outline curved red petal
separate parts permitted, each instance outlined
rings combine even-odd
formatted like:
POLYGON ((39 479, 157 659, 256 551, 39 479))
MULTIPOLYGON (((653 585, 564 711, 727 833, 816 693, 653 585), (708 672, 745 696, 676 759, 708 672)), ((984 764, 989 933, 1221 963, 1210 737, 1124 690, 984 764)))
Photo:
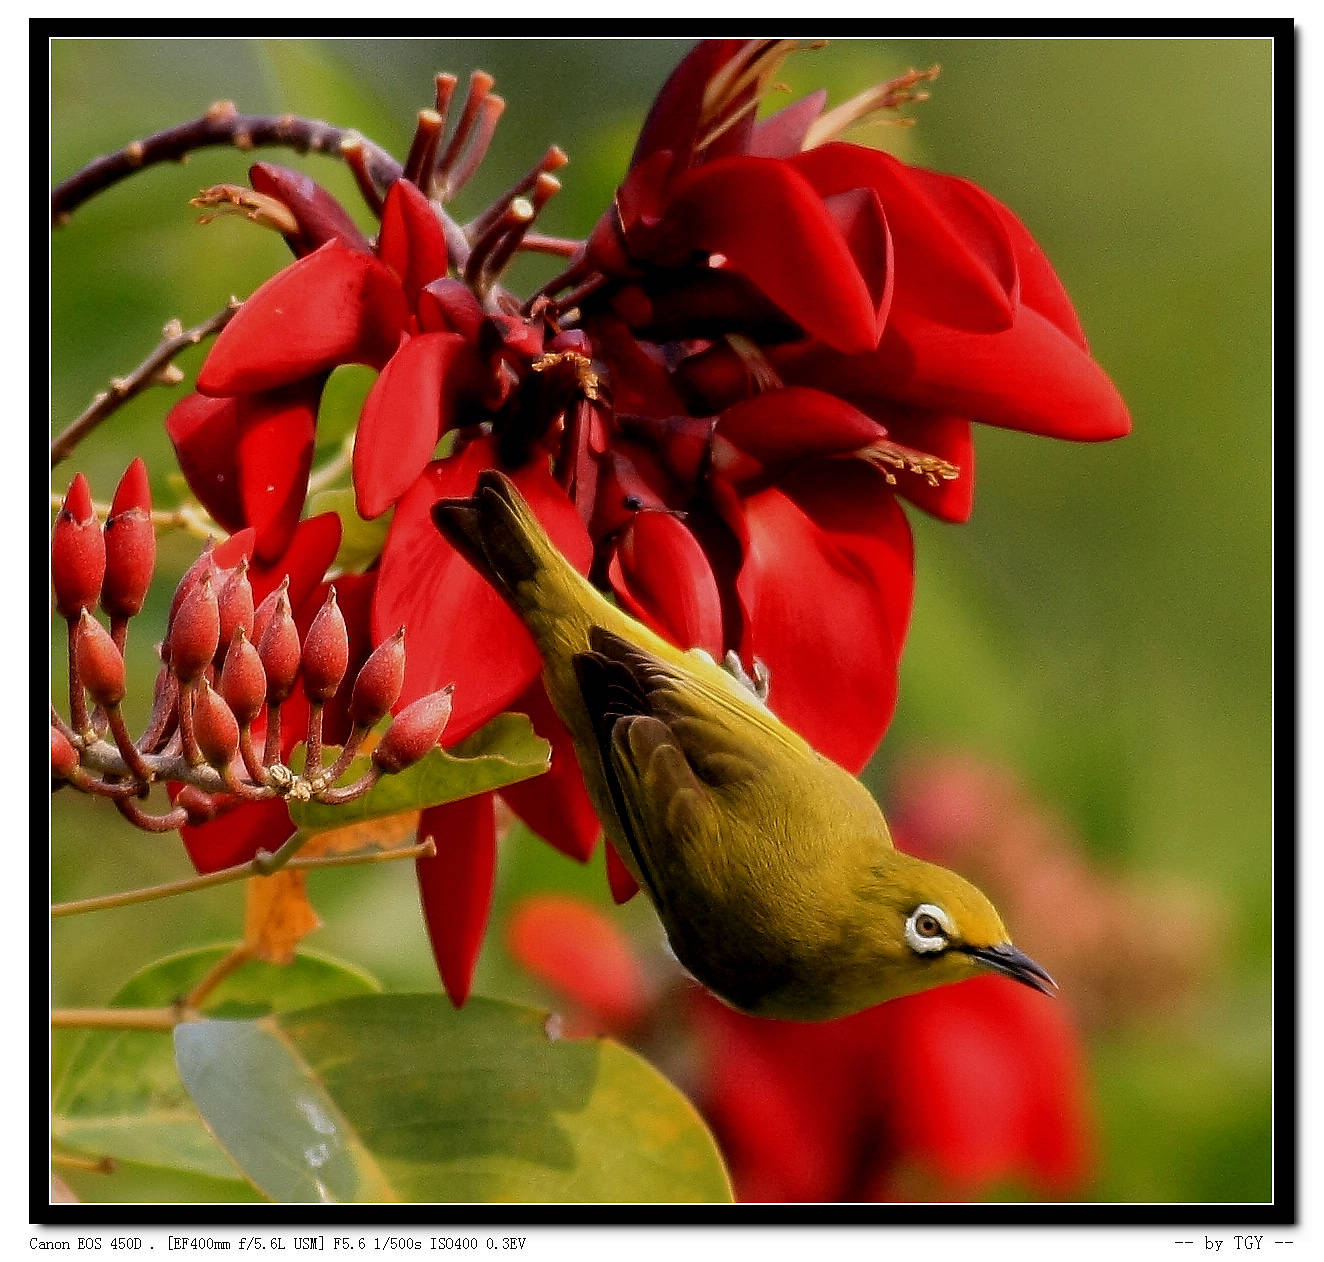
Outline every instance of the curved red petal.
POLYGON ((1020 307, 1014 327, 998 334, 969 334, 911 316, 901 318, 896 311, 879 348, 865 371, 878 374, 892 399, 1004 427, 1072 440, 1101 441, 1126 435, 1132 428, 1127 407, 1116 387, 1098 363, 1055 324, 1029 307, 1020 307))
POLYGON ((429 940, 444 987, 456 1008, 467 1000, 490 909, 496 864, 496 832, 492 793, 486 793, 422 811, 418 831, 419 839, 434 838, 437 855, 416 860, 420 897, 429 940))
POLYGON ((250 182, 255 191, 277 198, 287 206, 299 224, 299 234, 285 237, 300 257, 316 249, 329 240, 335 240, 345 247, 367 253, 371 252, 370 244, 340 203, 327 191, 305 174, 279 165, 259 161, 249 168, 250 182))
POLYGON ((842 234, 875 305, 875 336, 881 337, 893 299, 896 275, 892 236, 878 195, 872 189, 862 188, 826 196, 823 202, 842 234))
MULTIPOLYGON (((432 463, 397 505, 383 553, 373 611, 373 637, 378 643, 403 625, 406 629, 406 673, 401 706, 452 681, 457 685, 446 742, 458 741, 498 713, 530 685, 540 670, 540 659, 526 629, 484 577, 441 536, 431 521, 430 508, 439 498, 471 495, 480 471, 499 466, 492 439, 481 436, 447 459, 432 463)), ((544 465, 536 460, 510 474, 561 552, 586 573, 593 549, 577 512, 544 465)))
POLYGON ((247 525, 240 489, 236 459, 239 428, 239 400, 232 398, 214 398, 191 393, 174 405, 167 416, 165 426, 181 469, 190 489, 210 515, 226 530, 233 532, 247 525))
POLYGON ((624 608, 670 642, 684 649, 699 647, 720 661, 725 652, 721 597, 712 568, 698 540, 674 514, 644 510, 636 514, 615 545, 608 569, 608 578, 624 608))
POLYGON ((846 454, 858 450, 886 436, 886 430, 878 422, 838 396, 813 388, 790 386, 782 389, 767 391, 729 406, 718 419, 715 432, 764 465, 776 466, 817 456, 846 454))
POLYGON ((895 707, 898 665, 909 614, 913 581, 911 536, 904 516, 879 471, 858 461, 832 461, 814 465, 747 499, 743 506, 747 545, 737 586, 746 617, 745 660, 761 659, 770 673, 769 706, 822 753, 858 773, 880 741, 895 707))
POLYGON ((676 66, 657 95, 641 129, 629 166, 633 169, 657 151, 671 150, 681 167, 688 165, 699 137, 698 128, 705 91, 714 74, 740 51, 746 41, 735 39, 702 40, 676 66))
POLYGON ((873 189, 880 201, 892 239, 895 273, 893 304, 960 328, 991 332, 1010 326, 1015 308, 1017 274, 1012 246, 1001 217, 992 210, 981 190, 963 180, 913 167, 881 151, 843 143, 829 143, 799 154, 788 161, 824 197, 858 188, 873 189))
POLYGON ((528 897, 515 906, 507 925, 507 942, 512 956, 526 971, 597 1018, 604 1032, 627 1029, 647 1011, 651 987, 625 935, 610 917, 581 899, 549 892, 528 897))
POLYGON ((569 857, 585 863, 591 857, 602 830, 584 784, 570 733, 553 708, 541 682, 536 683, 512 703, 511 709, 528 715, 537 734, 550 742, 552 747, 550 769, 542 775, 508 786, 501 791, 501 796, 516 814, 534 833, 569 857))
POLYGON ((742 156, 723 159, 702 166, 679 179, 664 220, 679 248, 723 254, 730 268, 744 276, 810 334, 845 352, 865 351, 877 344, 876 305, 846 242, 812 184, 790 166, 777 160, 742 156))
POLYGON ((266 281, 243 305, 219 335, 198 377, 198 390, 209 395, 226 395, 259 391, 285 385, 345 363, 361 363, 379 367, 393 354, 410 315, 398 277, 379 260, 331 240, 266 281))
POLYGON ((621 904, 627 902, 637 894, 640 887, 632 874, 622 860, 610 840, 606 840, 604 845, 606 870, 608 884, 614 903, 621 904))
POLYGON ((441 432, 449 426, 454 410, 457 384, 451 371, 468 350, 465 340, 455 333, 424 333, 405 342, 387 363, 365 399, 354 443, 353 476, 358 512, 364 519, 374 519, 399 500, 421 473, 431 458, 441 432))
POLYGON ((398 277, 411 304, 417 302, 417 296, 424 286, 447 275, 448 252, 440 220, 427 197, 410 181, 402 178, 396 180, 387 193, 383 206, 381 231, 378 240, 378 256, 398 277))
POLYGON ((238 398, 237 455, 240 494, 246 521, 256 529, 256 556, 261 563, 277 560, 289 543, 303 507, 314 450, 315 423, 322 384, 320 379, 273 391, 238 398))

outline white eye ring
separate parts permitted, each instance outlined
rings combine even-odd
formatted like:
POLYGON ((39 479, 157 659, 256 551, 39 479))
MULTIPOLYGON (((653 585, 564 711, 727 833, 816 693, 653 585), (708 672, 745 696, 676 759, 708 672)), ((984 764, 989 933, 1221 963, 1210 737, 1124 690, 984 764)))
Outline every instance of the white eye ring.
POLYGON ((916 953, 927 954, 937 952, 946 949, 951 931, 950 921, 946 913, 938 906, 926 903, 918 905, 907 919, 905 927, 905 936, 908 944, 916 953), (927 919, 935 922, 942 930, 941 934, 921 933, 919 927, 920 922, 927 919))

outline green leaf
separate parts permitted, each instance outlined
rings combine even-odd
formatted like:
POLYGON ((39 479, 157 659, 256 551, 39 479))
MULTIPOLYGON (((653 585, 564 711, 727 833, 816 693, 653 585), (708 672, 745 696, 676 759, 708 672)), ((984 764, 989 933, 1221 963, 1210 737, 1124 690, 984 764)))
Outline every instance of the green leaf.
POLYGON ((403 773, 383 777, 373 789, 351 803, 335 806, 289 800, 288 805, 295 825, 307 834, 341 828, 374 819, 442 804, 515 783, 546 772, 550 761, 550 744, 535 734, 527 716, 509 713, 500 715, 448 752, 437 748, 403 773))
POLYGON ((229 1178, 216 1178, 177 1168, 166 1168, 117 1159, 115 1170, 110 1175, 57 1167, 56 1173, 82 1202, 111 1203, 203 1203, 266 1202, 267 1198, 232 1170, 229 1178))
POLYGON ((341 541, 333 564, 342 571, 360 572, 378 558, 382 552, 393 513, 388 512, 369 522, 358 515, 353 489, 346 488, 332 488, 317 492, 309 500, 306 515, 310 517, 329 512, 335 512, 340 519, 342 530, 341 541))
MULTIPOLYGON (((178 1079, 170 1040, 161 1032, 125 1030, 89 1030, 72 1058, 55 1094, 51 1134, 62 1149, 233 1181, 238 1177, 235 1167, 207 1131, 178 1079)), ((274 1011, 377 991, 377 982, 349 965, 311 954, 299 954, 290 966, 279 967, 252 960, 235 969, 205 999, 204 1010, 217 1016, 254 1017, 274 1011)), ((189 993, 230 950, 226 946, 188 951, 154 963, 136 974, 112 1000, 112 1007, 148 1007, 169 1005, 189 993)), ((108 1176, 98 1175, 85 1185, 93 1192, 108 1176)))
POLYGON ((559 1041, 549 1036, 545 1014, 479 997, 457 1012, 441 996, 374 994, 249 1021, 205 1021, 179 1025, 174 1034, 180 1076, 217 1139, 258 1188, 277 1201, 730 1201, 730 1184, 712 1138, 689 1102, 650 1065, 611 1040, 559 1041))

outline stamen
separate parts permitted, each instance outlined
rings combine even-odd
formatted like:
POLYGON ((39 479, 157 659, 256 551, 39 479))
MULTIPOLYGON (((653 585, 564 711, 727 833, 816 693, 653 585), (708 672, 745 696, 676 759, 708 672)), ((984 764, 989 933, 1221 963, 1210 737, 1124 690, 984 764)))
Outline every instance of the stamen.
POLYGON ((782 387, 784 383, 775 369, 754 341, 741 334, 727 333, 725 339, 732 350, 737 354, 749 375, 752 384, 758 393, 782 387))
POLYGON ((575 380, 580 392, 588 399, 596 401, 600 399, 600 379, 593 369, 589 358, 576 351, 562 351, 560 352, 546 352, 530 365, 532 372, 544 372, 561 364, 567 364, 573 367, 575 380))
MULTIPOLYGON (((906 104, 929 100, 930 93, 919 88, 920 84, 933 81, 939 75, 940 67, 936 64, 921 72, 913 69, 894 79, 866 90, 818 118, 808 129, 802 146, 806 150, 836 139, 850 127, 867 116, 885 110, 895 110, 906 104)), ((909 125, 914 121, 907 118, 887 120, 900 125, 909 125)))
POLYGON ((751 41, 714 75, 705 91, 700 111, 699 126, 708 128, 696 146, 700 149, 706 148, 750 112, 756 110, 773 77, 790 53, 822 46, 822 41, 783 40, 751 41), (747 91, 750 98, 740 102, 747 91))
POLYGON ((897 479, 890 470, 894 469, 922 476, 931 487, 938 487, 942 481, 952 481, 961 475, 959 467, 939 457, 894 442, 888 439, 880 439, 852 454, 873 465, 881 471, 889 485, 897 485, 897 479))
POLYGON ((274 197, 232 184, 221 184, 200 191, 188 204, 201 208, 215 208, 215 212, 201 215, 197 221, 201 224, 209 223, 222 214, 238 214, 264 226, 274 228, 284 234, 296 234, 300 230, 297 220, 286 204, 274 197))

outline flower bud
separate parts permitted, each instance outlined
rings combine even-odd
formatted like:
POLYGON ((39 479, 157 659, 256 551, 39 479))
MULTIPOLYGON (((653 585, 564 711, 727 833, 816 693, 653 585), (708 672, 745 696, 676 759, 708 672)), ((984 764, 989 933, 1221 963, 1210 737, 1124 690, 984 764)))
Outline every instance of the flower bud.
POLYGON ((83 685, 99 705, 112 708, 124 698, 126 687, 126 674, 123 658, 110 635, 88 611, 84 608, 74 629, 75 658, 79 676, 83 685))
POLYGON ((212 545, 209 541, 204 549, 181 578, 173 594, 166 624, 166 641, 168 649, 170 632, 184 600, 198 583, 204 575, 214 573, 216 569, 212 545))
POLYGON ((232 570, 217 574, 220 584, 217 598, 219 621, 218 653, 225 653, 234 638, 237 629, 242 629, 246 635, 252 635, 255 610, 251 586, 247 576, 247 561, 241 557, 240 563, 232 570))
POLYGON ((241 627, 237 628, 226 654, 219 681, 219 692, 241 726, 248 726, 261 710, 266 698, 267 680, 258 652, 241 627))
POLYGON ((79 472, 72 481, 53 529, 51 557, 51 575, 57 611, 67 619, 77 618, 81 611, 94 606, 101 588, 106 566, 105 542, 92 506, 89 488, 84 475, 79 472))
POLYGON ((362 727, 372 727, 386 715, 397 702, 403 685, 405 665, 404 630, 403 626, 376 648, 358 672, 352 692, 348 715, 354 725, 362 727))
POLYGON ((151 500, 145 464, 139 456, 130 464, 119 484, 104 528, 105 572, 101 592, 101 607, 111 618, 128 618, 140 612, 149 588, 156 561, 156 536, 151 520, 151 500))
POLYGON ((199 683, 193 702, 194 735, 199 749, 207 762, 218 769, 227 767, 238 751, 239 729, 235 716, 222 698, 203 678, 199 683))
POLYGON ((182 598, 167 636, 171 670, 183 683, 195 679, 213 659, 219 642, 220 628, 219 613, 212 572, 204 572, 182 598))
POLYGON ((276 589, 271 591, 258 605, 254 613, 250 638, 255 645, 259 645, 275 611, 282 594, 288 594, 289 578, 287 574, 276 589))
POLYGON ((302 674, 304 690, 310 701, 318 702, 327 700, 334 695, 345 675, 348 664, 348 634, 344 617, 337 605, 335 588, 331 587, 326 600, 315 616, 305 637, 302 655, 302 674))
POLYGON ((77 767, 79 761, 77 752, 71 743, 59 728, 52 724, 50 730, 51 765, 53 774, 57 779, 68 780, 77 767))
POLYGON ((438 743, 451 714, 454 685, 448 685, 444 689, 428 694, 405 707, 394 719, 372 755, 374 763, 385 772, 393 774, 401 771, 421 759, 438 743))
POLYGON ((217 815, 217 803, 215 798, 191 785, 185 785, 174 798, 174 806, 182 807, 187 811, 190 824, 198 825, 211 821, 217 815))
POLYGON ((280 703, 290 695, 297 680, 300 662, 300 644, 298 632, 291 613, 287 595, 281 589, 273 612, 258 643, 258 652, 267 680, 267 703, 280 703))

